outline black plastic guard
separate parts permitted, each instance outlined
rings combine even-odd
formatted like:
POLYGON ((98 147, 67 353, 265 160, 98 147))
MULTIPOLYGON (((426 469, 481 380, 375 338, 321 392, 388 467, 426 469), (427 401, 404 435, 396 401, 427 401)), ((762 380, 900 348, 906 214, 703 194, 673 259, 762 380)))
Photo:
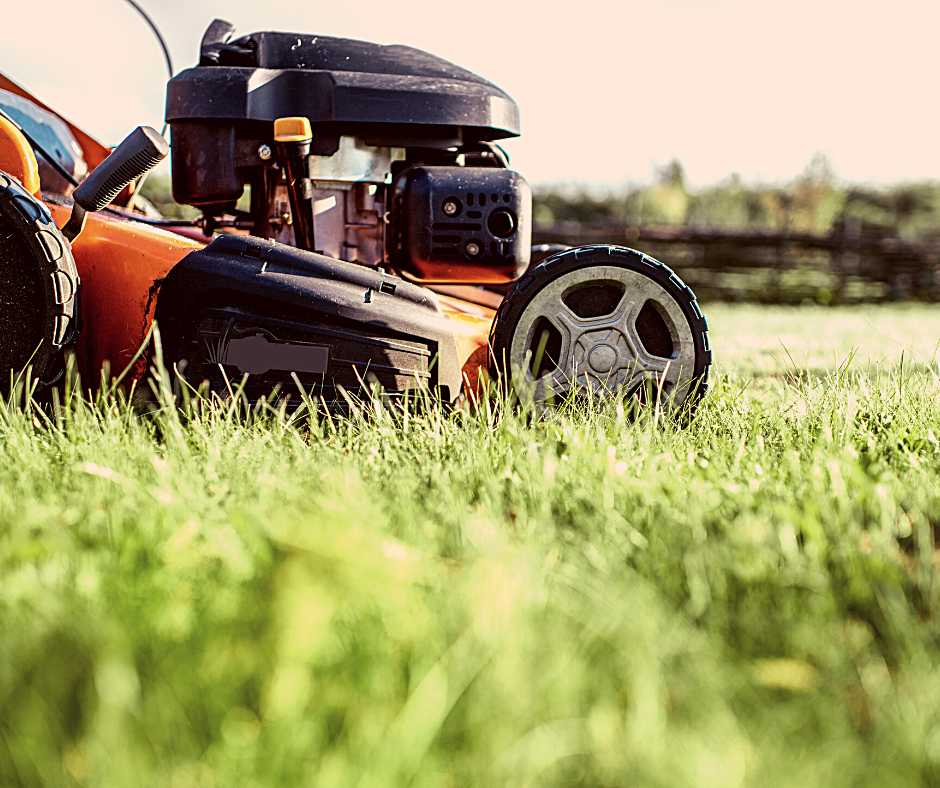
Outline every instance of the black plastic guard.
POLYGON ((208 381, 209 389, 222 394, 231 386, 241 385, 250 400, 268 395, 276 386, 282 394, 296 394, 298 380, 307 392, 331 406, 343 408, 342 390, 360 396, 376 383, 391 397, 426 384, 448 403, 458 397, 462 378, 453 329, 431 291, 367 268, 262 239, 230 235, 217 238, 204 249, 193 252, 173 268, 161 286, 156 312, 168 369, 175 365, 193 386, 208 381))
POLYGON ((172 125, 188 121, 272 122, 279 117, 295 115, 308 117, 316 135, 319 124, 333 124, 341 128, 340 133, 390 139, 414 137, 422 125, 436 128, 439 135, 445 128, 460 129, 466 141, 491 140, 517 136, 520 132, 519 108, 507 94, 485 79, 429 53, 403 46, 384 46, 360 41, 303 34, 260 32, 223 45, 215 45, 199 66, 180 72, 168 82, 165 120, 172 125))

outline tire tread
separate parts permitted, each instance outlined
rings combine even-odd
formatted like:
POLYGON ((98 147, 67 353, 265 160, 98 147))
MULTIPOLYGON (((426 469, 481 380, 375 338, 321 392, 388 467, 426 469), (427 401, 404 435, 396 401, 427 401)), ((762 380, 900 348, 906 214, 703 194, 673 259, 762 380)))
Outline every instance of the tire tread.
POLYGON ((692 415, 708 388, 709 370, 713 356, 709 343, 707 322, 691 289, 667 266, 642 252, 626 247, 598 244, 569 249, 547 258, 520 278, 506 296, 497 311, 490 333, 490 373, 497 378, 503 373, 500 357, 506 354, 516 322, 533 296, 558 275, 562 269, 580 267, 586 265, 619 265, 646 273, 666 289, 679 304, 689 323, 697 349, 696 356, 697 366, 701 368, 696 375, 698 381, 689 397, 693 400, 688 412, 692 415))

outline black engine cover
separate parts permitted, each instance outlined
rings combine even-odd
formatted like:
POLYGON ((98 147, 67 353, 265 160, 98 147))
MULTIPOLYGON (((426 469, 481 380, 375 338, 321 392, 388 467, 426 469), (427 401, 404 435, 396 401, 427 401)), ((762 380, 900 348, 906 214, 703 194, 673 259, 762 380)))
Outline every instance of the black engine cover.
POLYGON ((427 126, 462 130, 468 141, 500 139, 519 135, 519 109, 513 100, 496 86, 469 71, 423 51, 404 46, 384 46, 361 41, 290 33, 264 32, 248 35, 220 48, 214 60, 203 58, 200 66, 183 71, 168 82, 166 120, 171 124, 196 120, 268 121, 287 116, 309 117, 316 133, 318 124, 329 123, 342 126, 342 134, 356 134, 358 124, 367 124, 367 130, 388 137, 388 141, 371 143, 396 145, 395 139, 423 136, 419 127, 427 126))
POLYGON ((236 200, 241 194, 242 180, 235 168, 265 164, 256 156, 260 143, 273 144, 273 121, 286 115, 309 118, 313 134, 312 154, 327 156, 337 152, 340 135, 355 135, 371 146, 446 148, 519 136, 519 108, 509 96, 486 80, 439 57, 405 46, 385 46, 360 41, 303 34, 260 32, 221 45, 204 42, 200 65, 183 71, 167 83, 166 118, 172 129, 174 197, 183 204, 204 205, 236 200))

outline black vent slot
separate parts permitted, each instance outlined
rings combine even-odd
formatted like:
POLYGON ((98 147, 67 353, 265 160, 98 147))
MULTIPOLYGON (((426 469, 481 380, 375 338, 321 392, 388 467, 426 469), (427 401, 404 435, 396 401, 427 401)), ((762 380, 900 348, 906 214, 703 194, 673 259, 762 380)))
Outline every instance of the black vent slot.
POLYGON ((530 346, 531 356, 529 360, 530 368, 534 378, 538 379, 555 371, 558 367, 562 344, 562 336, 558 329, 544 316, 540 316, 533 327, 530 346))
POLYGON ((674 353, 674 344, 668 326, 656 305, 651 300, 647 300, 636 319, 635 326, 638 335, 645 349, 652 355, 664 358, 672 358, 674 353))
POLYGON ((623 285, 616 283, 595 283, 570 292, 564 296, 563 303, 576 315, 581 318, 592 318, 610 314, 614 311, 620 302, 625 291, 623 285))

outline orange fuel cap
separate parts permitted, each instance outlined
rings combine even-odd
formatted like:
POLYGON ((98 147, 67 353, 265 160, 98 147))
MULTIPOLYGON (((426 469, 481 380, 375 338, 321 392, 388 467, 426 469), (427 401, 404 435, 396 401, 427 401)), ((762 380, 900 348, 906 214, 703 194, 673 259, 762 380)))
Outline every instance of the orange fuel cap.
POLYGON ((274 120, 274 136, 275 142, 281 143, 298 142, 309 142, 312 138, 312 132, 309 119, 305 117, 285 117, 274 120))

